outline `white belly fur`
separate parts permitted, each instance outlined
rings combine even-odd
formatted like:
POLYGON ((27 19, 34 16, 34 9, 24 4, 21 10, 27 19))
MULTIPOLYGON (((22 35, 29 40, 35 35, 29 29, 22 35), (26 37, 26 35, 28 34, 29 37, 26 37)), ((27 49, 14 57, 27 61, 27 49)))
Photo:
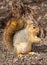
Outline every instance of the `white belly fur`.
POLYGON ((13 46, 16 47, 16 48, 18 52, 18 48, 21 52, 22 53, 26 53, 31 50, 31 46, 29 42, 28 29, 27 30, 26 28, 18 32, 14 35, 13 42, 13 46))

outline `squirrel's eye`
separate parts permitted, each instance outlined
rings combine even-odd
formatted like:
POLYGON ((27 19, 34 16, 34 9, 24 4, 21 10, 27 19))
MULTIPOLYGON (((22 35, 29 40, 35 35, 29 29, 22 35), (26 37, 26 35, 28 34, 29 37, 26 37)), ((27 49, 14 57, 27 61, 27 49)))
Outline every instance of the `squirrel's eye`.
POLYGON ((34 29, 36 28, 34 27, 33 27, 34 29))

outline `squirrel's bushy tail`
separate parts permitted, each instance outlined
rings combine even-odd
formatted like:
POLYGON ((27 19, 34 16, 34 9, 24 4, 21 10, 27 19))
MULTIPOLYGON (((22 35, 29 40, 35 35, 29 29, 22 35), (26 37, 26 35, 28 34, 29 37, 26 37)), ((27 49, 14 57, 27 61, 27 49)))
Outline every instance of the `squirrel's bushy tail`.
POLYGON ((12 19, 9 21, 8 22, 4 30, 3 39, 5 44, 9 50, 12 50, 13 48, 13 36, 15 32, 23 28, 23 26, 24 26, 22 21, 20 20, 12 19))

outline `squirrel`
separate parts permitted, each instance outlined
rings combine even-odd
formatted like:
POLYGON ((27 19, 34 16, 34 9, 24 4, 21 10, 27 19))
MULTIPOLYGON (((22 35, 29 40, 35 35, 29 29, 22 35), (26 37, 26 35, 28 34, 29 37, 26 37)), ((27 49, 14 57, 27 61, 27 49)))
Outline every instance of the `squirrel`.
POLYGON ((18 19, 20 20, 13 19, 9 21, 6 26, 4 30, 4 34, 3 38, 4 42, 9 50, 14 50, 14 52, 18 53, 16 54, 21 54, 19 53, 24 54, 25 54, 31 51, 32 47, 32 43, 34 42, 38 43, 42 40, 38 37, 37 38, 37 33, 39 33, 39 28, 34 28, 34 26, 33 25, 28 23, 28 24, 25 25, 27 26, 24 26, 25 24, 22 20, 18 19))

